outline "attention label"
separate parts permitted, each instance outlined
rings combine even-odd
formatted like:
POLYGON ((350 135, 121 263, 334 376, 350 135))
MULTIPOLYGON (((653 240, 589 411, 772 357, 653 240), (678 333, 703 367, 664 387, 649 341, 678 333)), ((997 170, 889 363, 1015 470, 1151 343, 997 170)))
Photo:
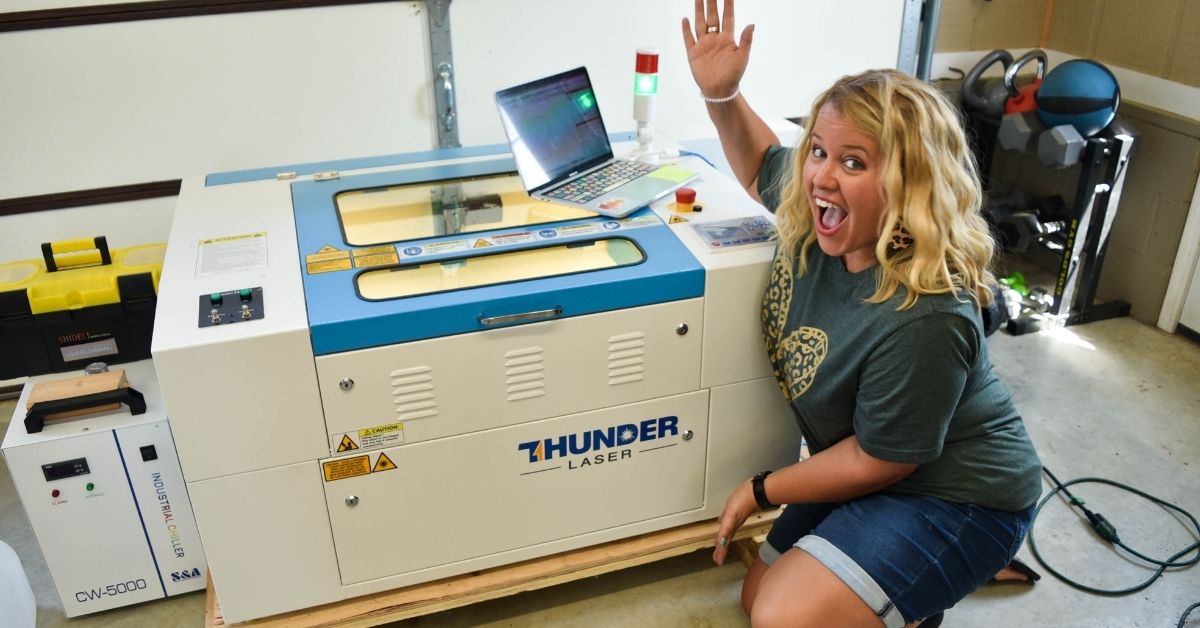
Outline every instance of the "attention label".
POLYGON ((254 233, 205 239, 199 241, 198 245, 197 276, 229 272, 266 268, 268 264, 266 231, 254 233))
POLYGON ((322 463, 325 481, 330 482, 371 473, 372 469, 368 455, 362 455, 329 461, 322 463))
POLYGON ((360 430, 357 433, 362 447, 367 448, 374 448, 402 443, 404 439, 403 431, 404 427, 402 421, 390 424, 377 426, 360 430))

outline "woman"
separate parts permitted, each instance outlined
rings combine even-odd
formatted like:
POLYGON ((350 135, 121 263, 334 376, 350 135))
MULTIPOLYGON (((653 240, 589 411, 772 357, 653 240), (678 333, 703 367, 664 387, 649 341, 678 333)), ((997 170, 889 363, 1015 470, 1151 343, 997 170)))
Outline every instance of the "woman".
POLYGON ((749 192, 777 214, 780 242, 763 304, 763 334, 775 374, 813 454, 800 463, 755 476, 730 494, 721 517, 714 560, 724 562, 729 537, 756 511, 787 503, 744 582, 742 600, 754 626, 936 626, 945 611, 991 577, 1005 577, 1027 529, 1040 491, 1040 463, 1009 394, 992 371, 978 308, 990 300, 992 242, 980 212, 980 182, 955 110, 935 89, 897 71, 879 70, 843 78, 816 99, 799 147, 788 151, 738 93, 754 35, 750 25, 734 43, 734 0, 726 0, 722 19, 713 0, 695 0, 695 31, 685 17, 682 29, 690 65, 735 175, 749 192))

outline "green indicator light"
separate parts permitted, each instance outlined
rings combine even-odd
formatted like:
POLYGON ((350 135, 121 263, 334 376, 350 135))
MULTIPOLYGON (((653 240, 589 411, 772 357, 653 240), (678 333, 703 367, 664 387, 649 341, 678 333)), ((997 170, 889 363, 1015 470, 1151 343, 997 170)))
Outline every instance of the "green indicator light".
POLYGON ((247 301, 251 300, 252 296, 252 290, 247 288, 248 289, 241 289, 239 292, 239 296, 242 301, 247 301))
POLYGON ((589 109, 595 106, 595 100, 590 90, 582 92, 575 97, 576 102, 581 109, 589 109))
POLYGON ((657 74, 646 74, 636 73, 634 91, 635 95, 655 95, 657 92, 657 86, 658 78, 657 74))
POLYGON ((86 484, 86 490, 90 492, 91 491, 93 491, 95 487, 94 483, 90 482, 86 484))
POLYGON ((221 304, 223 300, 222 294, 218 292, 216 293, 211 293, 209 296, 211 304, 215 306, 221 304))

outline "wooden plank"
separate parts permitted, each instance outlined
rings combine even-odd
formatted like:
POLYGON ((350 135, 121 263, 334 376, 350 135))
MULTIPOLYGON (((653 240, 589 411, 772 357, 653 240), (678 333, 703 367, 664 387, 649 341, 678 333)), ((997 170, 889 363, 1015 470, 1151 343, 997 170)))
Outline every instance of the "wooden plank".
MULTIPOLYGON (((386 592, 379 593, 234 625, 270 628, 289 626, 330 627, 371 626, 429 614, 599 575, 712 547, 718 528, 716 520, 709 520, 572 551, 386 592)), ((780 513, 776 511, 754 514, 733 538, 736 543, 766 532, 780 513)), ((211 581, 207 589, 206 627, 225 626, 211 581)))
MULTIPOLYGON (((128 386, 126 375, 124 369, 115 369, 102 373, 72 377, 34 384, 26 403, 26 410, 30 409, 37 403, 78 397, 116 390, 128 386)), ((90 407, 50 414, 44 417, 46 421, 82 416, 119 409, 121 403, 109 403, 90 407)))

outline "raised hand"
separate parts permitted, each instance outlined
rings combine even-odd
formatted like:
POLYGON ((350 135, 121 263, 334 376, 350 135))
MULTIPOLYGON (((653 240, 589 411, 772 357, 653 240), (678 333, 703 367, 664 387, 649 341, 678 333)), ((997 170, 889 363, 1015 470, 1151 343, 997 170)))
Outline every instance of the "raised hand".
POLYGON ((734 0, 724 0, 723 17, 717 12, 717 0, 695 0, 695 30, 686 16, 682 21, 682 31, 689 64, 695 81, 705 97, 718 99, 730 96, 738 90, 740 81, 747 67, 754 29, 754 24, 744 28, 737 43, 733 37, 735 26, 734 0))

